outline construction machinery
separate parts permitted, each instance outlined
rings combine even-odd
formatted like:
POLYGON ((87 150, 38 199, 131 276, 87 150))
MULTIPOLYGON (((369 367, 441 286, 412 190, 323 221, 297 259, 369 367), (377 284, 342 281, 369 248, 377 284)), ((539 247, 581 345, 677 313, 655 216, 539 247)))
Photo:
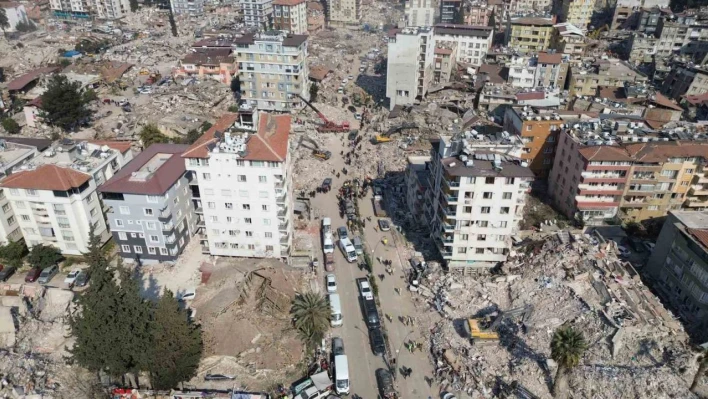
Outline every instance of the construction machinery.
POLYGON ((588 34, 588 38, 596 40, 600 38, 601 33, 609 30, 609 26, 610 25, 606 24, 605 25, 593 31, 588 34))
POLYGON ((469 336, 470 340, 473 344, 488 343, 495 343, 499 341, 499 335, 498 330, 504 320, 514 319, 518 319, 523 327, 528 322, 533 312, 533 305, 526 305, 522 307, 516 308, 503 312, 499 312, 496 315, 492 314, 481 317, 469 318, 465 324, 465 328, 469 336))
POLYGON ((377 135, 372 139, 372 143, 375 144, 385 143, 391 141, 390 135, 398 133, 404 130, 413 129, 418 129, 417 124, 408 122, 398 125, 394 126, 390 128, 385 132, 379 135, 377 135))
POLYGON ((314 140, 310 138, 302 135, 298 144, 298 148, 302 146, 312 150, 312 155, 317 158, 323 160, 329 160, 332 152, 320 149, 318 143, 314 140))
POLYGON ((349 122, 345 121, 339 124, 328 119, 312 104, 299 94, 296 95, 311 108, 318 116, 323 122, 323 124, 317 127, 317 131, 322 132, 345 132, 349 131, 350 127, 349 122))

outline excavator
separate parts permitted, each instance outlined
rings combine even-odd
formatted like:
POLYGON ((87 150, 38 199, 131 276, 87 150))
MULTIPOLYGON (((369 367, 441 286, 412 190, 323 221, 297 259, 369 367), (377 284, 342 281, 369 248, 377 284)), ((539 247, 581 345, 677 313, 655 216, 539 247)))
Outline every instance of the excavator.
POLYGON ((407 122, 396 126, 391 127, 386 132, 376 136, 372 139, 372 143, 375 144, 385 143, 391 141, 390 135, 397 133, 403 130, 410 129, 418 129, 418 126, 414 123, 407 122))
POLYGON ((301 136, 300 140, 298 144, 298 148, 303 146, 312 150, 312 155, 317 158, 323 160, 329 160, 331 156, 331 152, 329 151, 321 150, 318 145, 316 141, 308 137, 301 136))
POLYGON ((345 121, 340 124, 329 120, 312 104, 299 94, 296 95, 311 108, 318 116, 323 122, 323 124, 317 127, 317 131, 322 132, 347 132, 350 130, 350 126, 349 122, 345 121))
POLYGON ((602 32, 609 31, 609 26, 610 25, 606 24, 605 25, 587 34, 588 38, 596 40, 599 39, 602 32))
POLYGON ((509 319, 519 318, 522 323, 527 323, 533 312, 533 305, 525 305, 525 306, 501 312, 494 318, 490 316, 470 318, 466 321, 465 328, 473 344, 494 343, 499 342, 498 328, 504 320, 509 319))

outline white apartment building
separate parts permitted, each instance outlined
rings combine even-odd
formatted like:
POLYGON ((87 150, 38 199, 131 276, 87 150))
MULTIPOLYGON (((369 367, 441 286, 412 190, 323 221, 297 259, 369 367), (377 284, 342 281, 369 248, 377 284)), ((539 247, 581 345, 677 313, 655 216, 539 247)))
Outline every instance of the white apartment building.
POLYGON ((291 122, 291 115, 274 115, 261 112, 252 123, 246 123, 244 115, 227 113, 181 156, 186 160, 186 168, 193 173, 190 184, 198 186, 191 192, 197 214, 197 237, 201 240, 203 252, 219 256, 288 258, 293 233, 292 206, 291 159, 288 155, 288 144, 291 122))
POLYGON ((276 31, 251 35, 247 35, 234 39, 233 53, 237 59, 241 86, 241 102, 259 110, 286 111, 304 105, 298 96, 299 95, 309 100, 309 72, 307 60, 308 54, 308 37, 304 35, 291 35, 276 31))
POLYGON ((204 14, 204 0, 170 0, 170 5, 172 12, 176 15, 188 15, 191 17, 196 17, 200 16, 204 14))
POLYGON ((292 34, 303 35, 308 33, 307 14, 307 0, 273 0, 273 29, 283 31, 292 34))
POLYGON ((391 109, 397 105, 413 104, 416 100, 426 95, 433 77, 434 45, 432 27, 414 27, 401 29, 389 35, 387 72, 386 95, 389 99, 391 109))
POLYGON ((113 20, 122 18, 130 12, 131 12, 129 0, 95 0, 94 5, 95 5, 94 9, 97 17, 100 19, 113 20))
POLYGON ((433 0, 405 0, 405 9, 406 27, 432 26, 434 22, 436 7, 433 0))
POLYGON ((93 5, 92 0, 49 0, 50 7, 55 17, 62 18, 89 18, 89 14, 93 5))
POLYGON ((13 221, 7 221, 9 225, 18 223, 28 247, 42 244, 56 246, 64 255, 80 255, 88 251, 89 232, 92 226, 96 235, 104 242, 110 238, 97 189, 103 182, 110 178, 132 158, 130 143, 104 142, 78 142, 68 139, 64 139, 22 165, 13 173, 4 179, 0 184, 14 212, 13 221))
POLYGON ((361 12, 361 0, 327 0, 327 10, 326 14, 328 18, 328 24, 332 26, 337 26, 356 25, 360 23, 362 17, 361 12))
POLYGON ((447 43, 454 42, 457 46, 457 61, 478 66, 483 64, 487 52, 491 49, 493 40, 493 28, 484 26, 473 26, 450 24, 437 24, 434 28, 434 39, 436 43, 447 43))
POLYGON ((12 32, 16 31, 16 26, 21 23, 28 23, 29 21, 24 5, 16 3, 3 3, 5 4, 0 4, 0 8, 4 9, 7 20, 9 27, 3 29, 7 32, 12 32))
POLYGON ((537 70, 537 61, 536 57, 520 56, 513 56, 509 62, 508 83, 510 83, 512 87, 521 88, 535 88, 535 77, 537 70))
POLYGON ((505 153, 473 148, 471 140, 459 135, 454 137, 443 136, 438 140, 432 140, 431 159, 428 166, 430 187, 424 190, 425 216, 431 226, 431 235, 449 268, 473 271, 484 271, 506 260, 512 244, 511 236, 518 232, 518 226, 523 216, 523 210, 533 173, 522 160, 505 153))
POLYGON ((270 30, 273 26, 273 0, 239 0, 239 3, 244 16, 244 24, 247 26, 256 27, 262 30, 270 30))

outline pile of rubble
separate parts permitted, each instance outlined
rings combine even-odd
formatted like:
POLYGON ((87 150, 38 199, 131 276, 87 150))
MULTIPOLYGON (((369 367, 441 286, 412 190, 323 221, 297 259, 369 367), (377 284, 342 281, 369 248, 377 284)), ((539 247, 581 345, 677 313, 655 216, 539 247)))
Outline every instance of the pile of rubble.
POLYGON ((643 284, 633 267, 615 256, 615 244, 592 236, 560 231, 542 240, 531 241, 520 247, 503 266, 501 275, 484 278, 461 278, 455 274, 431 276, 419 288, 419 294, 445 318, 431 327, 429 346, 436 368, 436 379, 449 389, 487 396, 504 384, 515 383, 542 397, 548 397, 557 367, 550 357, 550 345, 553 331, 566 323, 582 332, 589 346, 580 364, 570 375, 570 387, 575 397, 646 398, 691 397, 688 388, 696 366, 687 336, 681 326, 661 305, 658 300, 643 284), (481 322, 486 319, 494 320, 496 339, 485 340, 472 338, 470 319, 481 322))

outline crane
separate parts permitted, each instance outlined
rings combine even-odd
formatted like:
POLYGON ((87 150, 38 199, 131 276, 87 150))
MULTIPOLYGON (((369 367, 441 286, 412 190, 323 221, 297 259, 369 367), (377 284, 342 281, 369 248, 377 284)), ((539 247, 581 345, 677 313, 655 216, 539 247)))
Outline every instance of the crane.
POLYGON ((320 132, 344 132, 349 131, 350 125, 348 121, 345 121, 340 124, 338 124, 328 119, 312 104, 299 94, 296 94, 299 98, 309 106, 318 116, 323 122, 323 125, 318 126, 317 129, 320 132))

